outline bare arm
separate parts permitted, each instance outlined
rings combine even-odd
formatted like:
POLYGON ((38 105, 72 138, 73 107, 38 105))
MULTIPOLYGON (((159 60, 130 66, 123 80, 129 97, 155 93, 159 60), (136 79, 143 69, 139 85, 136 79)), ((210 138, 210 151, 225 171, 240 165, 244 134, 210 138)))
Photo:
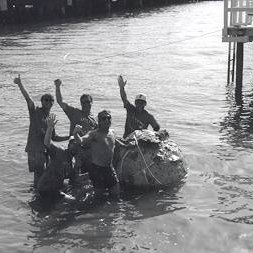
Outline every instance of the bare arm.
POLYGON ((64 141, 68 140, 70 136, 68 135, 64 136, 60 136, 55 133, 52 137, 52 140, 58 142, 64 141))
POLYGON ((83 134, 83 131, 81 126, 80 125, 76 125, 73 132, 74 137, 77 142, 78 143, 82 145, 86 145, 84 146, 90 145, 93 140, 95 139, 96 134, 96 130, 92 130, 90 131, 86 134, 82 136, 79 136, 83 134))
POLYGON ((120 90, 120 95, 122 100, 124 104, 124 105, 128 102, 127 97, 125 90, 125 86, 127 82, 127 80, 124 81, 123 77, 121 76, 122 75, 118 76, 118 83, 120 90))
POLYGON ((56 117, 54 114, 50 114, 47 118, 47 128, 46 133, 44 139, 44 143, 47 148, 49 148, 51 143, 52 138, 52 134, 54 127, 55 126, 57 122, 56 117))
POLYGON ((60 79, 56 79, 54 82, 55 86, 56 98, 57 102, 64 111, 67 106, 67 103, 63 102, 61 91, 60 87, 62 83, 60 79))
POLYGON ((14 83, 17 84, 20 90, 26 101, 29 108, 33 107, 34 105, 34 103, 30 97, 28 93, 24 87, 21 80, 20 75, 18 75, 18 77, 14 79, 14 83))
POLYGON ((123 141, 118 139, 117 137, 115 140, 116 141, 116 145, 118 145, 122 147, 128 147, 126 148, 131 147, 132 148, 136 146, 136 145, 135 141, 132 141, 128 143, 127 144, 123 142, 123 141))
POLYGON ((160 125, 159 124, 153 116, 154 115, 151 115, 150 120, 150 124, 152 127, 154 131, 159 131, 160 129, 160 125))

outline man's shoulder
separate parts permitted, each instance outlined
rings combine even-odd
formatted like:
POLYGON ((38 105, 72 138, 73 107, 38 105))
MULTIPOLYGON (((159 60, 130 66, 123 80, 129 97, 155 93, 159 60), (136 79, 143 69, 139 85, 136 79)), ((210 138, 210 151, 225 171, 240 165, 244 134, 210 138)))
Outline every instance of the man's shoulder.
POLYGON ((95 119, 95 115, 93 113, 89 113, 91 114, 87 115, 93 119, 95 119))
POLYGON ((135 105, 134 105, 127 100, 124 104, 124 108, 127 110, 131 110, 132 111, 136 109, 135 105))
POLYGON ((70 105, 68 104, 66 104, 64 110, 65 112, 69 112, 70 111, 75 113, 79 113, 80 112, 81 113, 82 112, 81 109, 78 108, 70 105))
POLYGON ((92 121, 96 123, 97 122, 96 119, 95 115, 92 113, 91 112, 88 116, 88 118, 92 121))
POLYGON ((33 103, 31 103, 28 107, 29 111, 35 111, 33 112, 39 111, 43 108, 38 106, 37 106, 33 103))
POLYGON ((152 115, 148 110, 144 109, 143 112, 144 114, 148 115, 152 115))
POLYGON ((29 112, 33 114, 36 114, 37 116, 42 115, 44 115, 42 107, 37 106, 36 107, 34 103, 33 106, 27 107, 29 108, 29 112))
POLYGON ((40 106, 34 106, 36 112, 42 113, 43 112, 43 108, 40 106))

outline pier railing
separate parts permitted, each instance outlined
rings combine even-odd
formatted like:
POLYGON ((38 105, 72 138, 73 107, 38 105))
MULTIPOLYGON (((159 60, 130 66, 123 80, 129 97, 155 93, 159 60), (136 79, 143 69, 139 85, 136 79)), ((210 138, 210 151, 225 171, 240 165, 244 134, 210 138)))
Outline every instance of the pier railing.
POLYGON ((224 21, 223 36, 222 38, 223 42, 248 42, 253 40, 253 0, 224 0, 224 21))
POLYGON ((224 0, 224 26, 222 32, 222 42, 229 42, 228 53, 228 61, 227 84, 236 82, 235 93, 236 101, 239 106, 242 102, 241 100, 242 94, 243 74, 244 52, 244 43, 253 41, 253 0, 224 0))

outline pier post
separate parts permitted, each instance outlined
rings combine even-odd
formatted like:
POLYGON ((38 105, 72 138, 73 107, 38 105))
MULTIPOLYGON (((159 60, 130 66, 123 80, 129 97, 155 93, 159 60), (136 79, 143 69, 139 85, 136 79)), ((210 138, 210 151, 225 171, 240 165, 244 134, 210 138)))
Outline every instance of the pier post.
POLYGON ((242 90, 243 72, 243 67, 244 49, 244 44, 242 42, 238 42, 237 44, 236 57, 236 81, 235 96, 237 97, 241 97, 242 95, 242 90))
POLYGON ((110 14, 111 12, 111 0, 106 0, 106 12, 110 14))
POLYGON ((127 0, 123 0, 123 9, 125 10, 127 7, 127 0))

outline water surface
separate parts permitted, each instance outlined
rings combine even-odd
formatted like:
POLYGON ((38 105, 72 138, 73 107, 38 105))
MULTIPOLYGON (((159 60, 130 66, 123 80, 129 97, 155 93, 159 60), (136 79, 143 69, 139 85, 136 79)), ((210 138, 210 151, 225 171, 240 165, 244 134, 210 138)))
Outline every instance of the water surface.
MULTIPOLYGON (((223 3, 214 1, 171 6, 135 13, 128 13, 99 19, 85 20, 73 20, 67 23, 41 24, 26 26, 2 32, 0 40, 0 109, 1 121, 0 166, 1 170, 0 189, 1 194, 0 221, 0 252, 6 252, 188 252, 252 252, 253 248, 253 204, 252 197, 253 193, 252 116, 252 44, 245 44, 245 64, 244 69, 243 106, 236 106, 233 85, 226 85, 227 63, 227 44, 221 42, 223 3), (60 78, 63 82, 62 92, 65 101, 75 106, 79 106, 79 98, 82 93, 89 93, 94 97, 93 113, 97 114, 101 109, 111 109, 113 118, 113 127, 119 135, 123 134, 125 115, 117 85, 117 75, 122 74, 128 81, 126 88, 129 100, 133 101, 136 93, 144 91, 148 97, 148 110, 155 115, 162 127, 169 131, 172 139, 179 144, 188 162, 189 170, 187 181, 177 189, 126 196, 119 202, 107 202, 91 210, 82 211, 62 203, 49 211, 37 211, 33 209, 34 194, 31 189, 32 175, 28 173, 26 153, 24 152, 29 122, 26 104, 19 90, 12 82, 17 73, 21 74, 22 81, 38 106, 40 97, 45 92, 54 93, 53 79, 60 78)), ((57 131, 62 134, 68 133, 69 121, 56 103, 53 109, 58 118, 57 131)))

